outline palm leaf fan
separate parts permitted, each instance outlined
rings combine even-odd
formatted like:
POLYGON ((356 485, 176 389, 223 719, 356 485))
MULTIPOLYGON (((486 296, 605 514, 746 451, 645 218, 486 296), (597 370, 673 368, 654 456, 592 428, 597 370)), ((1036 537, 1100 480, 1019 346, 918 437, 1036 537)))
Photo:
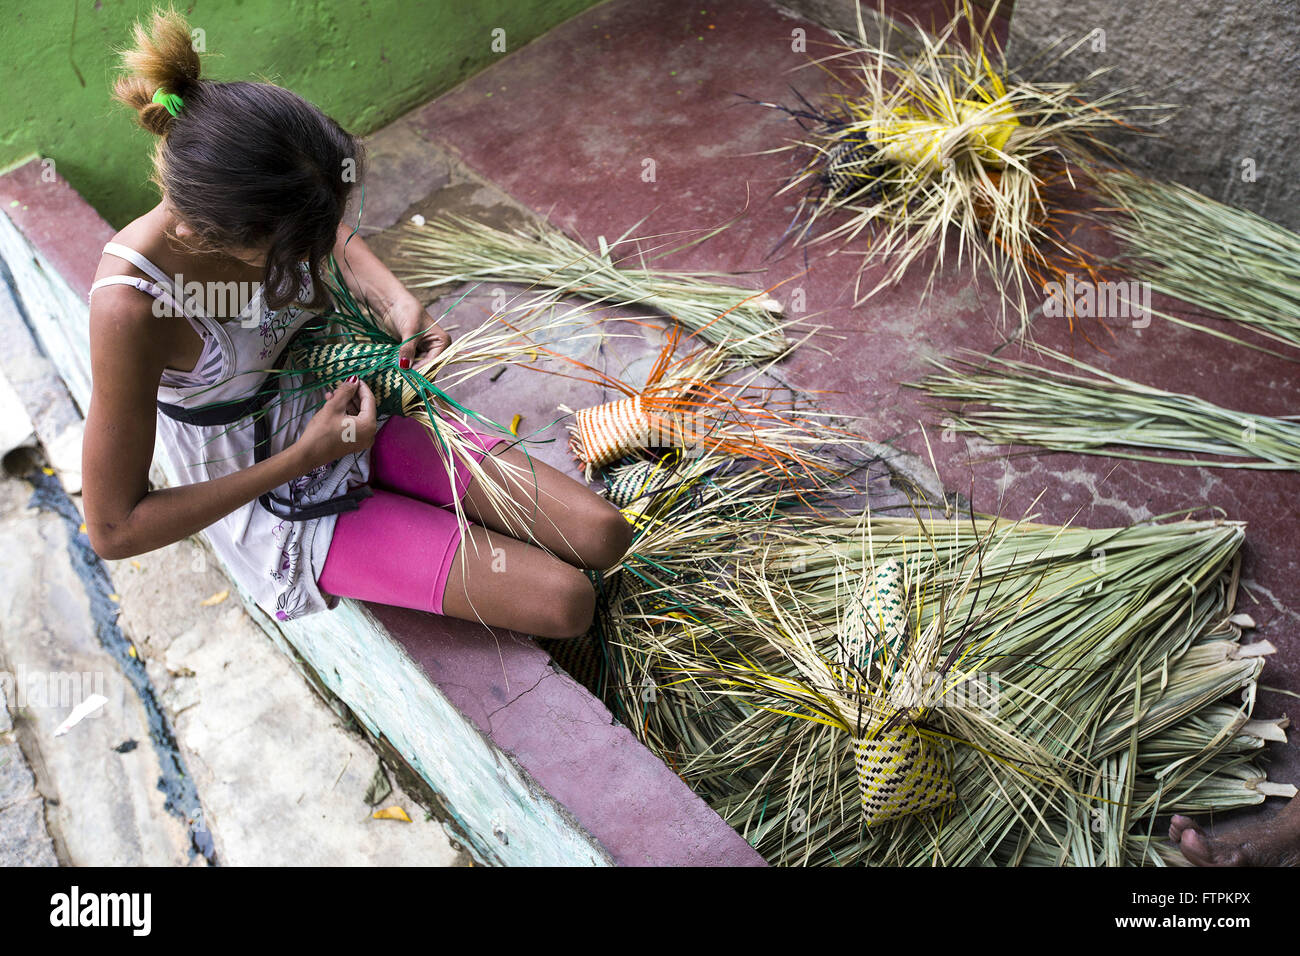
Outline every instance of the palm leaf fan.
POLYGON ((974 433, 991 442, 1038 446, 1046 449, 1187 466, 1300 471, 1300 422, 1233 410, 1190 395, 1169 392, 1112 374, 1042 346, 1035 351, 1075 371, 1064 371, 998 357, 951 363, 933 362, 939 370, 911 386, 960 406, 944 424, 960 432, 974 433), (1193 458, 1151 454, 1142 450, 1219 456, 1223 458, 1193 458))
POLYGON ((626 593, 610 623, 624 672, 614 686, 635 732, 772 862, 801 864, 986 865, 1132 865, 1171 862, 1151 833, 1159 815, 1243 806, 1293 791, 1270 783, 1252 756, 1281 725, 1252 719, 1254 692, 1268 644, 1243 645, 1232 613, 1243 528, 1229 521, 1187 521, 1091 531, 1018 522, 789 513, 732 535, 719 512, 698 508, 681 518, 687 532, 648 542, 642 562, 646 579, 626 593), (913 697, 914 679, 899 680, 893 697, 848 697, 848 705, 874 700, 878 715, 917 712, 912 726, 937 748, 958 796, 951 813, 902 813, 865 827, 859 769, 845 741, 857 717, 838 701, 848 683, 834 673, 841 661, 860 660, 868 647, 884 669, 912 655, 937 677, 934 696, 913 697), (903 565, 912 634, 932 643, 891 655, 882 640, 887 618, 858 638, 845 608, 845 581, 883 572, 891 558, 903 565), (953 694, 971 681, 985 692, 953 694))
MULTIPOLYGON (((1220 203, 1182 185, 1162 183, 1117 170, 1105 173, 1099 181, 1119 209, 1109 225, 1124 245, 1119 265, 1160 292, 1249 328, 1273 340, 1292 347, 1300 347, 1300 235, 1254 213, 1220 203)), ((1231 338, 1207 327, 1165 314, 1166 319, 1231 338)))

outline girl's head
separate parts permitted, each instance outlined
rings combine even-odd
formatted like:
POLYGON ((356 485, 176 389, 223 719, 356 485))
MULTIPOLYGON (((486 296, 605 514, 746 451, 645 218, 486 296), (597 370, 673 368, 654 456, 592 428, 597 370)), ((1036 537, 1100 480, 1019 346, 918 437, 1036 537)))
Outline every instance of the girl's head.
POLYGON ((114 97, 137 111, 139 124, 161 138, 155 154, 155 180, 179 223, 177 231, 187 244, 244 258, 255 257, 264 264, 264 293, 267 304, 277 309, 299 298, 302 283, 298 263, 306 260, 312 273, 313 305, 320 306, 325 298, 322 270, 332 248, 353 183, 360 177, 361 144, 330 118, 293 92, 270 84, 203 80, 188 24, 177 12, 153 12, 148 27, 135 25, 135 46, 121 54, 126 74, 117 80, 114 97), (183 100, 175 116, 154 97, 160 89, 183 100))

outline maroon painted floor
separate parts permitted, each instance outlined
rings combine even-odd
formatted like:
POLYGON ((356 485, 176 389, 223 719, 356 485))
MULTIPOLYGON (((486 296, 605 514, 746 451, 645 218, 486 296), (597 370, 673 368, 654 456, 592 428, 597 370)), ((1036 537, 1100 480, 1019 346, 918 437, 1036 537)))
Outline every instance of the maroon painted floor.
MULTIPOLYGON (((677 268, 767 271, 750 281, 769 287, 806 269, 803 254, 767 259, 794 212, 793 199, 771 195, 795 166, 791 153, 759 154, 780 146, 797 131, 777 113, 741 102, 735 93, 792 104, 791 86, 814 95, 824 80, 791 48, 791 29, 807 29, 810 42, 825 35, 759 1, 622 0, 600 5, 504 59, 403 121, 553 223, 595 244, 598 234, 613 238, 648 216, 639 235, 713 226, 744 211, 731 229, 664 264, 677 268), (653 160, 654 182, 642 177, 653 160)), ((987 352, 1005 339, 988 285, 950 269, 925 302, 920 297, 923 275, 853 308, 855 260, 816 248, 806 260, 808 271, 776 292, 786 303, 801 288, 814 321, 829 326, 824 352, 806 348, 784 364, 790 380, 806 388, 833 389, 832 406, 867 417, 870 435, 929 460, 924 428, 945 486, 969 496, 977 509, 1020 517, 1033 503, 1040 520, 1107 527, 1195 507, 1249 521, 1241 605, 1260 624, 1256 634, 1280 648, 1264 672, 1264 685, 1300 692, 1300 614, 1293 606, 1300 580, 1295 474, 1195 469, 1076 455, 988 456, 963 440, 943 442, 937 423, 943 416, 903 386, 927 371, 927 358, 950 355, 962 346, 987 352)), ((1300 379, 1296 365, 1155 319, 1147 329, 1117 327, 1113 339, 1072 336, 1062 322, 1038 318, 1033 332, 1038 341, 1115 372, 1161 388, 1200 395, 1227 407, 1284 416, 1300 409, 1300 379)), ((1300 784, 1297 747, 1275 748, 1273 779, 1300 784)), ((1257 716, 1294 712, 1294 697, 1265 692, 1257 716)))

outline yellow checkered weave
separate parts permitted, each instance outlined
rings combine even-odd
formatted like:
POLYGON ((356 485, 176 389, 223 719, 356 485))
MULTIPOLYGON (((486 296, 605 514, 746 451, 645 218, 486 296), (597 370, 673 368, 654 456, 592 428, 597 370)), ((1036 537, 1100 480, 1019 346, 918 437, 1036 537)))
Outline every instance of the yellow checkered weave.
POLYGON ((934 753, 929 743, 913 725, 905 724, 897 728, 882 732, 874 737, 862 737, 854 740, 854 754, 866 826, 870 826, 898 817, 929 811, 955 800, 957 795, 944 766, 934 753))
MULTIPOLYGON (((944 766, 931 745, 914 725, 906 721, 884 730, 887 720, 875 711, 863 733, 852 741, 865 821, 868 826, 906 815, 930 811, 956 799, 956 793, 944 766)), ((875 652, 903 653, 908 621, 902 564, 892 559, 864 573, 860 597, 844 618, 840 634, 842 648, 855 666, 870 666, 860 658, 875 645, 875 652)))

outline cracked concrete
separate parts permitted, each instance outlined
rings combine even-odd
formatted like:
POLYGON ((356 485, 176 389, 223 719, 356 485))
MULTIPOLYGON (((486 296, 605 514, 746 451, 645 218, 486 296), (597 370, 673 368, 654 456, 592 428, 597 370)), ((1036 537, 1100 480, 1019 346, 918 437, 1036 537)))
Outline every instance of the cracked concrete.
MULTIPOLYGON (((132 641, 167 712, 202 804, 181 820, 166 810, 155 785, 160 773, 140 704, 97 641, 66 560, 58 518, 26 508, 32 487, 17 478, 0 481, 0 657, 14 673, 96 673, 110 701, 100 717, 87 719, 61 739, 50 735, 69 707, 29 706, 24 712, 52 825, 66 851, 64 862, 80 865, 192 865, 203 861, 190 855, 188 825, 210 830, 219 862, 237 865, 454 865, 463 861, 438 822, 428 820, 423 806, 398 785, 383 805, 404 806, 413 823, 372 819, 363 797, 380 761, 367 742, 343 725, 231 597, 208 607, 202 602, 230 587, 212 561, 196 562, 195 545, 185 542, 109 567, 122 601, 118 623, 132 641)), ((25 836, 30 811, 20 822, 2 798, 5 816, 0 828, 0 860, 11 837, 28 846, 35 860, 39 841, 25 836)))
POLYGON ((495 708, 487 713, 485 718, 489 728, 492 726, 492 718, 498 713, 515 704, 522 698, 538 688, 537 687, 551 675, 549 674, 541 674, 535 683, 499 707, 495 708))
POLYGON ((4 687, 0 685, 0 867, 39 866, 57 866, 58 862, 53 841, 48 832, 45 821, 45 802, 37 788, 34 774, 17 741, 4 687))

